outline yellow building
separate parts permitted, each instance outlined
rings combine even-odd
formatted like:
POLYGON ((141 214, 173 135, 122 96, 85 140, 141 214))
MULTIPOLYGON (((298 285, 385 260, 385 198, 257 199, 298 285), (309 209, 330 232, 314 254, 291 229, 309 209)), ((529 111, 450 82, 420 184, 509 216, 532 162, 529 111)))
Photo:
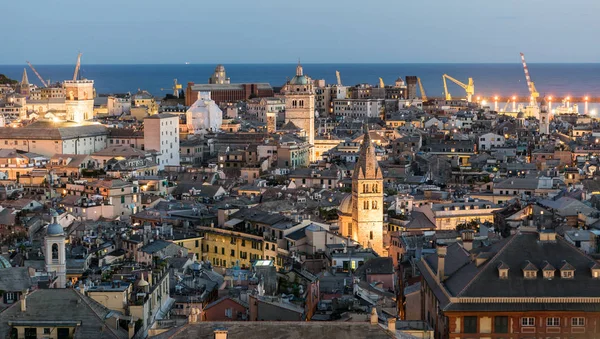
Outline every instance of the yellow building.
POLYGON ((192 253, 195 254, 197 260, 201 260, 202 258, 202 243, 203 237, 197 236, 196 237, 192 237, 172 240, 172 241, 180 246, 184 247, 188 249, 188 254, 192 253))
POLYGON ((469 201, 450 203, 438 204, 434 204, 431 206, 426 206, 424 211, 426 215, 433 217, 433 220, 436 225, 437 230, 454 230, 458 225, 467 224, 473 221, 482 222, 494 222, 494 212, 500 209, 500 205, 495 204, 489 201, 471 200, 467 200, 469 201))
MULTIPOLYGON (((203 233, 201 249, 202 253, 202 260, 208 260, 215 266, 229 268, 237 264, 241 267, 247 268, 251 266, 251 261, 262 259, 271 259, 277 262, 277 257, 278 249, 276 240, 270 241, 265 240, 264 237, 235 231, 226 229, 210 227, 196 227, 203 233)), ((282 266, 280 261, 278 266, 282 266)))

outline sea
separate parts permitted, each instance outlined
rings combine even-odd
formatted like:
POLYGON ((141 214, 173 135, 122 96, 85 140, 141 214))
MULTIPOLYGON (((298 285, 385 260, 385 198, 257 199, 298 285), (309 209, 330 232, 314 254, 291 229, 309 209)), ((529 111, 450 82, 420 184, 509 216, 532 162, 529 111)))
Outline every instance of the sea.
MULTIPOLYGON (((361 83, 379 84, 379 76, 388 84, 393 84, 397 78, 412 75, 420 77, 428 97, 443 97, 443 88, 442 75, 447 74, 466 83, 469 77, 473 78, 475 86, 475 93, 483 97, 520 95, 527 96, 528 90, 521 62, 498 64, 480 63, 472 64, 394 64, 372 63, 348 64, 303 64, 304 73, 315 79, 324 79, 328 83, 336 83, 335 70, 340 71, 342 83, 346 85, 353 85, 361 83)), ((172 92, 173 79, 177 79, 184 89, 188 82, 205 83, 214 71, 216 64, 143 64, 135 65, 81 64, 81 76, 94 81, 97 94, 108 94, 134 92, 141 88, 157 96, 172 92)), ((537 89, 541 95, 551 95, 556 97, 573 96, 589 96, 600 100, 600 64, 593 63, 579 64, 543 64, 529 63, 528 68, 537 89)), ((226 72, 232 83, 268 82, 274 87, 281 87, 290 78, 295 75, 296 64, 224 64, 226 72)), ((33 65, 43 78, 54 82, 72 78, 75 65, 33 65)), ((0 65, 0 73, 20 81, 24 67, 27 71, 30 83, 41 84, 32 70, 25 63, 21 65, 0 65)), ((463 89, 448 81, 449 90, 454 97, 464 97, 463 89)))

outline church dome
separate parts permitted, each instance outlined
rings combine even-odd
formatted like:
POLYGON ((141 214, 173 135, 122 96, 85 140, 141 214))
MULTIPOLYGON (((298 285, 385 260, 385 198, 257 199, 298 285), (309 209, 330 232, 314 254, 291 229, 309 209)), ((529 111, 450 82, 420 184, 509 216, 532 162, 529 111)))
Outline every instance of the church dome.
POLYGON ((64 236, 64 232, 63 227, 59 224, 58 223, 58 214, 55 212, 53 212, 52 217, 52 222, 48 225, 47 230, 47 235, 50 236, 64 236))
POLYGON ((351 215, 352 213, 352 197, 351 195, 347 195, 347 196, 343 198, 338 209, 339 213, 345 215, 351 215))
POLYGON ((524 119, 525 117, 524 113, 521 111, 517 114, 517 119, 524 119))
POLYGON ((290 85, 306 85, 309 83, 308 78, 307 76, 303 75, 296 75, 298 76, 294 76, 290 81, 290 85))

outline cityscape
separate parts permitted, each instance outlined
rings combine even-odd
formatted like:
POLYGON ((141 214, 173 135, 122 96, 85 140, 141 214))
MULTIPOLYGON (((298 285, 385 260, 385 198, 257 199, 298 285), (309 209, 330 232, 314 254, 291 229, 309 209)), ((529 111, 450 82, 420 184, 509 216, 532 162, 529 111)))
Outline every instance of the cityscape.
MULTIPOLYGON (((193 61, 173 59, 172 63, 144 65, 144 80, 118 73, 131 66, 87 64, 87 50, 73 53, 73 65, 55 65, 26 61, 15 66, 12 52, 0 57, 0 338, 23 339, 119 338, 124 339, 352 338, 469 339, 600 338, 600 94, 594 86, 548 83, 549 75, 565 67, 593 79, 596 64, 548 64, 542 51, 515 44, 508 67, 485 64, 471 76, 468 63, 458 68, 443 64, 387 64, 379 78, 360 78, 371 64, 315 62, 318 47, 306 52, 309 62, 262 64, 260 73, 239 54, 239 62, 203 62, 200 74, 193 61), (505 87, 491 90, 481 69, 518 70, 518 83, 507 74, 505 87), (163 78, 169 69, 178 69, 167 84, 163 78)), ((96 62, 104 54, 92 48, 89 57, 96 62)), ((202 39, 228 38, 229 30, 202 39)), ((573 60, 594 59, 593 50, 573 60)), ((43 61, 45 52, 30 56, 43 61)), ((557 51, 546 55, 563 60, 557 51)))

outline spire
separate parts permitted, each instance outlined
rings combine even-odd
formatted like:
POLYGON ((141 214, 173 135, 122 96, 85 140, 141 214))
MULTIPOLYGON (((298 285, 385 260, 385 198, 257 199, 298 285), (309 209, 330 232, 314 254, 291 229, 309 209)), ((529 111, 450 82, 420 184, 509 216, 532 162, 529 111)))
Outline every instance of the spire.
POLYGON ((27 73, 26 68, 24 68, 24 69, 21 82, 22 85, 29 85, 27 73))
POLYGON ((353 179, 382 179, 382 173, 377 160, 375 152, 375 147, 373 146, 368 127, 368 124, 364 124, 364 137, 360 147, 359 157, 354 170, 353 179))
POLYGON ((302 76, 303 74, 303 70, 302 66, 300 62, 300 59, 298 59, 298 63, 296 71, 296 76, 302 76))

